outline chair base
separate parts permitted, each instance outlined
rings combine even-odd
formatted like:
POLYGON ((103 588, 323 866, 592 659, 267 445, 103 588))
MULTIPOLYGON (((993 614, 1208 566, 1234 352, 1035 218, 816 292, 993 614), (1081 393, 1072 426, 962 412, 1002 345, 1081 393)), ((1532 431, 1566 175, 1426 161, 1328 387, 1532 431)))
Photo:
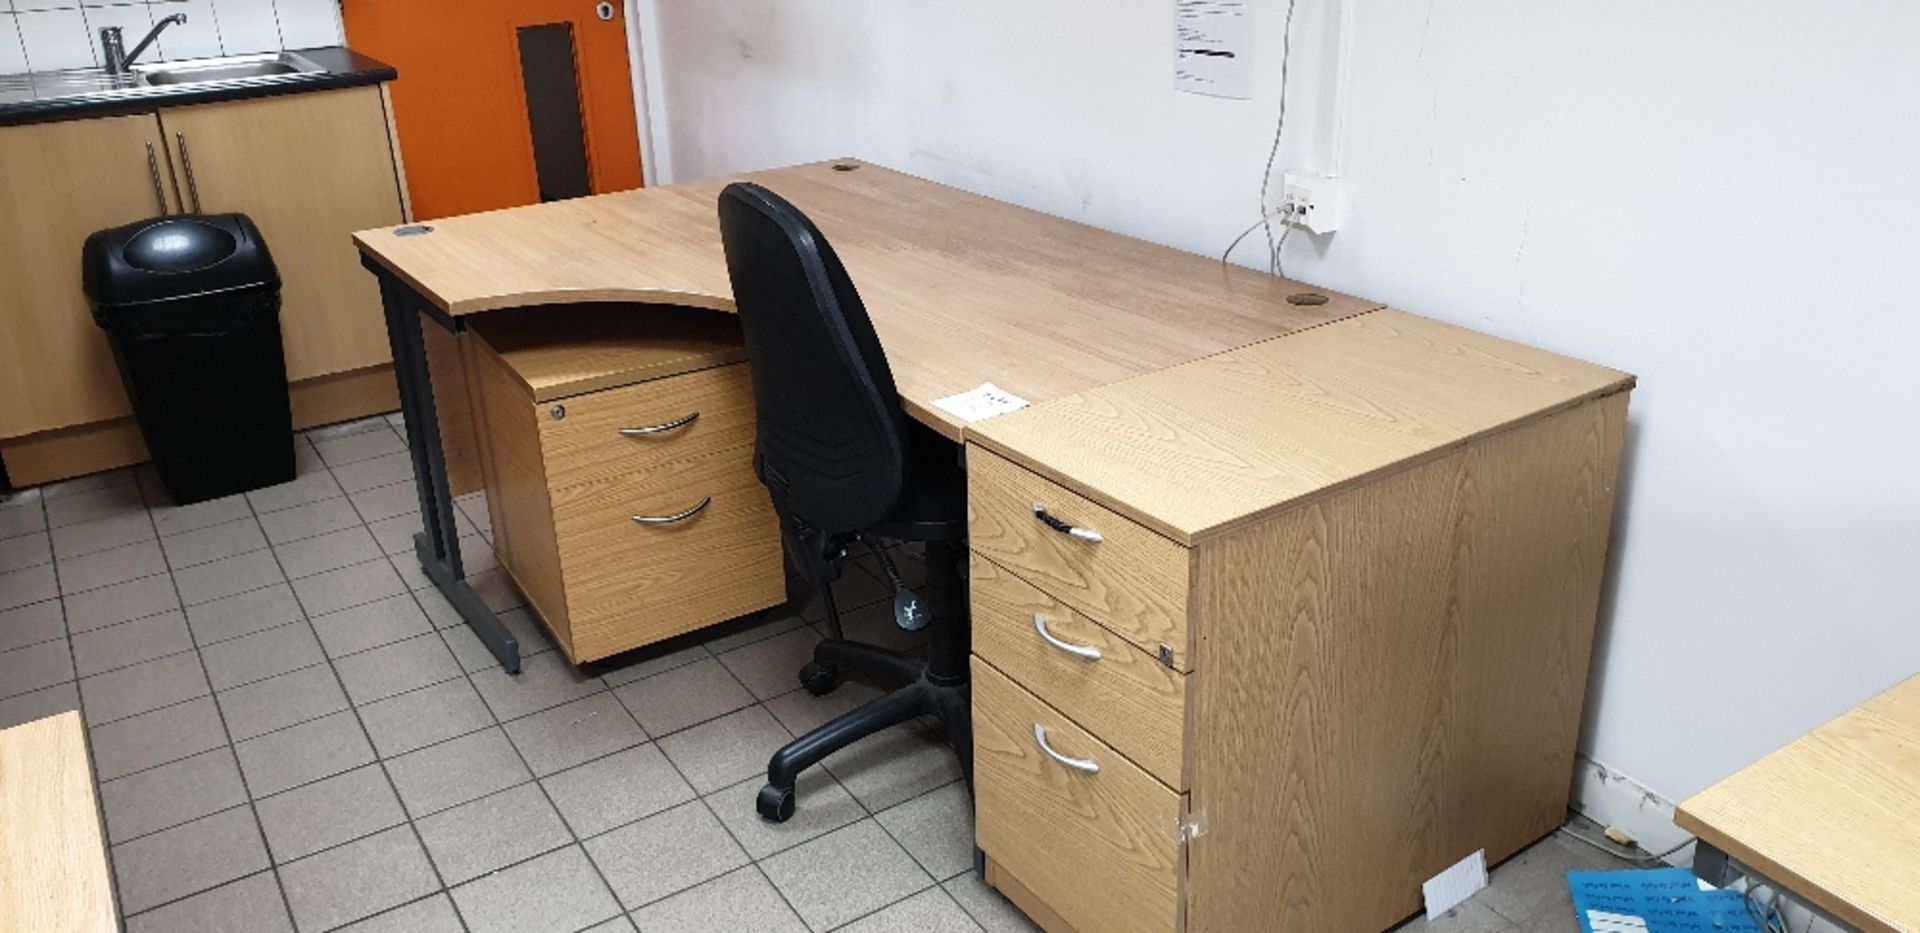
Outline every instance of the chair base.
POLYGON ((971 685, 964 679, 951 683, 930 673, 928 663, 876 646, 830 639, 816 646, 815 659, 800 674, 809 691, 820 695, 823 677, 833 677, 835 668, 853 667, 908 684, 842 715, 784 746, 772 756, 768 768, 768 784, 761 789, 755 805, 762 818, 774 823, 784 822, 796 812, 795 787, 799 774, 852 743, 890 727, 929 714, 942 720, 971 789, 971 685))

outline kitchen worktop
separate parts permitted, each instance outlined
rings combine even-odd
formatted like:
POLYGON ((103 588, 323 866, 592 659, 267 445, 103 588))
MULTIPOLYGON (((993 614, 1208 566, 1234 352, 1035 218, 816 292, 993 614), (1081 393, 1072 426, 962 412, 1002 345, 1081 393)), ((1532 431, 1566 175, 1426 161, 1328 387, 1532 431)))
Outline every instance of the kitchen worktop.
POLYGON ((140 85, 128 77, 111 75, 98 68, 48 72, 0 75, 0 126, 148 111, 158 107, 211 102, 375 84, 395 79, 398 73, 392 66, 342 47, 289 50, 322 67, 321 71, 169 85, 140 85))

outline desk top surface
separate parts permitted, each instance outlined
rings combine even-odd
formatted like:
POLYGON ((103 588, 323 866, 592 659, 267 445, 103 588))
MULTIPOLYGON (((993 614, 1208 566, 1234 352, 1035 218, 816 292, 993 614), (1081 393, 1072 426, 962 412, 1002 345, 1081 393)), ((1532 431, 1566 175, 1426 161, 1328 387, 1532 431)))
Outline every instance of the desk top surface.
POLYGON ((1677 823, 1739 861, 1843 919, 1869 930, 1920 930, 1920 675, 1881 694, 1687 800, 1678 810, 1677 823))
MULTIPOLYGON (((820 226, 856 282, 888 356, 907 411, 956 440, 963 425, 931 402, 990 381, 1036 404, 1371 310, 1380 305, 1044 214, 869 164, 838 159, 744 175, 793 201, 820 226), (1294 304, 1291 296, 1325 295, 1325 304, 1294 304)), ((717 196, 730 177, 432 221, 429 234, 403 237, 384 227, 355 235, 361 250, 454 317, 512 307, 593 302, 676 304, 725 311, 734 309, 717 223, 717 196)))
POLYGON ((118 930, 84 730, 78 712, 70 712, 0 730, 0 931, 118 930))

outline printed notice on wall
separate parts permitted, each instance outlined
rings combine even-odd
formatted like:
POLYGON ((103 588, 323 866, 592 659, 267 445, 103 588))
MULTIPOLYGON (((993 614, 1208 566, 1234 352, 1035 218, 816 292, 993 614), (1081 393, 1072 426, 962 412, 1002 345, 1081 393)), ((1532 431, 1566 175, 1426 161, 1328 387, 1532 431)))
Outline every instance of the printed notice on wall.
POLYGON ((1252 48, 1254 43, 1253 0, 1175 0, 1175 42, 1174 87, 1179 90, 1227 98, 1250 99, 1253 94, 1252 48))

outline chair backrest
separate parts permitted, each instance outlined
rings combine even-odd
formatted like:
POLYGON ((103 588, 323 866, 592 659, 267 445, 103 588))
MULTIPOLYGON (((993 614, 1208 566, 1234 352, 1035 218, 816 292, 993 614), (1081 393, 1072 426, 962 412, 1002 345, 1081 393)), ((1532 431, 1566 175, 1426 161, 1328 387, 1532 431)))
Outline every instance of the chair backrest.
POLYGON ((909 468, 904 416, 888 363, 864 306, 839 259, 814 224, 794 206, 767 189, 751 183, 728 184, 719 197, 720 228, 733 292, 745 339, 757 411, 756 469, 781 515, 829 535, 865 530, 885 518, 898 503, 909 468))

